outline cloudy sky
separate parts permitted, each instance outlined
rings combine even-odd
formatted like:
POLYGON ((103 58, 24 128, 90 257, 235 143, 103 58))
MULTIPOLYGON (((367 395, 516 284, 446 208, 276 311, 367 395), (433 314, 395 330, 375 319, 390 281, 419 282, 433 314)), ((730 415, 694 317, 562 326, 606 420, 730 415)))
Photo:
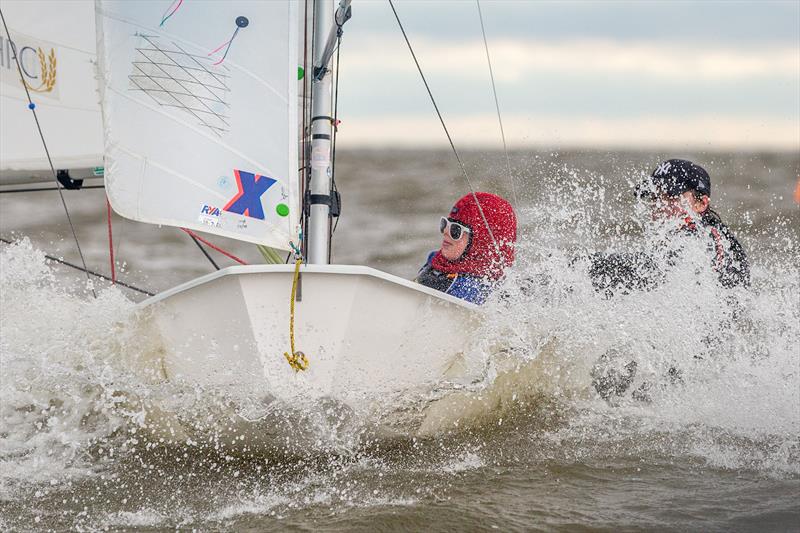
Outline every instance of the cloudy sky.
MULTIPOLYGON (((800 149, 800 1, 777 2, 623 2, 481 1, 508 144, 562 147, 664 147, 778 149, 800 149)), ((343 146, 386 145, 427 146, 447 143, 387 1, 360 0, 353 2, 353 17, 346 25, 342 51, 340 93, 341 142, 343 146)), ((476 4, 473 0, 432 2, 396 0, 396 6, 457 146, 500 146, 500 138, 476 4)))

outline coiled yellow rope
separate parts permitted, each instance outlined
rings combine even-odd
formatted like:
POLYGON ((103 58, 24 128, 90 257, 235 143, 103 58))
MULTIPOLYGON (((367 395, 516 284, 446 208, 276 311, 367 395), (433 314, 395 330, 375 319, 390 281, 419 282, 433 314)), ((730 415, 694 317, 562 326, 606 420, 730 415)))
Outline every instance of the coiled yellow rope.
POLYGON ((305 355, 302 351, 295 351, 294 325, 296 292, 298 283, 300 266, 302 262, 302 258, 297 258, 295 266, 291 295, 290 306, 290 346, 291 352, 284 352, 284 355, 291 367, 297 372, 306 370, 309 366, 309 362, 305 355))

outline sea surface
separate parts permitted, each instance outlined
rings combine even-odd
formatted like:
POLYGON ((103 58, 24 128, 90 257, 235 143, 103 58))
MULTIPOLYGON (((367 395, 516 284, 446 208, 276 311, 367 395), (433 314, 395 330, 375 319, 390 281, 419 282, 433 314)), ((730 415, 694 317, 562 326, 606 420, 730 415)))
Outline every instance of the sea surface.
MULTIPOLYGON (((57 192, 0 194, 0 236, 16 243, 0 246, 0 531, 80 530, 323 531, 464 530, 543 531, 800 531, 800 208, 792 199, 800 170, 800 155, 787 153, 528 151, 510 153, 510 174, 502 151, 470 151, 463 154, 470 182, 476 189, 497 192, 513 202, 519 217, 518 257, 503 294, 486 303, 484 325, 464 332, 488 367, 484 378, 449 398, 452 409, 435 431, 386 439, 374 436, 368 421, 342 420, 324 406, 307 416, 316 432, 291 448, 231 450, 199 422, 191 438, 171 438, 157 427, 160 412, 188 421, 209 417, 227 400, 186 385, 143 380, 126 361, 154 348, 134 325, 138 293, 94 281, 95 300, 81 274, 46 259, 45 254, 80 262, 57 192), (748 251, 753 279, 751 289, 723 289, 716 283, 704 249, 690 247, 653 291, 597 292, 587 277, 587 259, 593 252, 646 250, 660 231, 631 193, 633 183, 667 157, 690 158, 707 168, 713 180, 712 204, 748 251), (637 361, 637 374, 630 389, 605 401, 592 386, 592 371, 603 356, 620 364, 637 361), (647 395, 636 397, 630 392, 645 384, 647 395)), ((438 248, 438 219, 469 188, 450 151, 347 151, 338 153, 335 178, 343 197, 342 217, 333 238, 333 262, 366 265, 411 279, 430 250, 438 248)), ((126 221, 112 216, 117 275, 124 281, 156 293, 214 269, 182 231, 126 221)), ((64 193, 88 266, 109 273, 105 192, 97 189, 64 193)), ((261 261, 253 246, 211 236, 210 240, 249 262, 261 261)), ((234 262, 211 252, 221 267, 234 262)))

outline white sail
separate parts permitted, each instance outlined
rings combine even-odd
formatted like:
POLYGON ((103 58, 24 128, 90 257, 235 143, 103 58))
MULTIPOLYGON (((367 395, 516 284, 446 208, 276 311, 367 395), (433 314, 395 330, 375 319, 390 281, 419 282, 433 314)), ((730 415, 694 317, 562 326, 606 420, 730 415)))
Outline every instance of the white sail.
POLYGON ((97 0, 98 57, 105 137, 105 176, 107 193, 115 211, 136 221, 185 227, 287 250, 291 240, 296 243, 300 213, 297 138, 299 3, 290 0, 205 2, 193 0, 134 2, 123 0, 97 0))
POLYGON ((52 174, 25 92, 14 57, 13 49, 17 50, 23 72, 23 79, 30 92, 55 168, 70 170, 73 178, 82 178, 101 173, 103 144, 101 119, 94 64, 96 54, 94 8, 91 0, 73 1, 3 0, 2 10, 10 35, 0 28, 0 184, 53 179, 52 174))

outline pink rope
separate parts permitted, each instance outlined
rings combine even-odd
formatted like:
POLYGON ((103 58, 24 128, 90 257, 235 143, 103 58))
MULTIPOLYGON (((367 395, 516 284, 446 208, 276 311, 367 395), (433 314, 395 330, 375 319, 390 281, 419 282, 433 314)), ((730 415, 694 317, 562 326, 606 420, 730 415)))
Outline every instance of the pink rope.
POLYGON ((207 55, 210 56, 214 54, 220 50, 224 47, 232 42, 233 38, 231 38, 231 39, 227 41, 214 50, 207 55))
POLYGON ((226 48, 221 58, 212 65, 216 66, 221 64, 226 58, 231 46, 233 41, 238 34, 240 28, 238 25, 230 39, 208 54, 208 56, 211 56, 218 52, 223 48, 226 48))

